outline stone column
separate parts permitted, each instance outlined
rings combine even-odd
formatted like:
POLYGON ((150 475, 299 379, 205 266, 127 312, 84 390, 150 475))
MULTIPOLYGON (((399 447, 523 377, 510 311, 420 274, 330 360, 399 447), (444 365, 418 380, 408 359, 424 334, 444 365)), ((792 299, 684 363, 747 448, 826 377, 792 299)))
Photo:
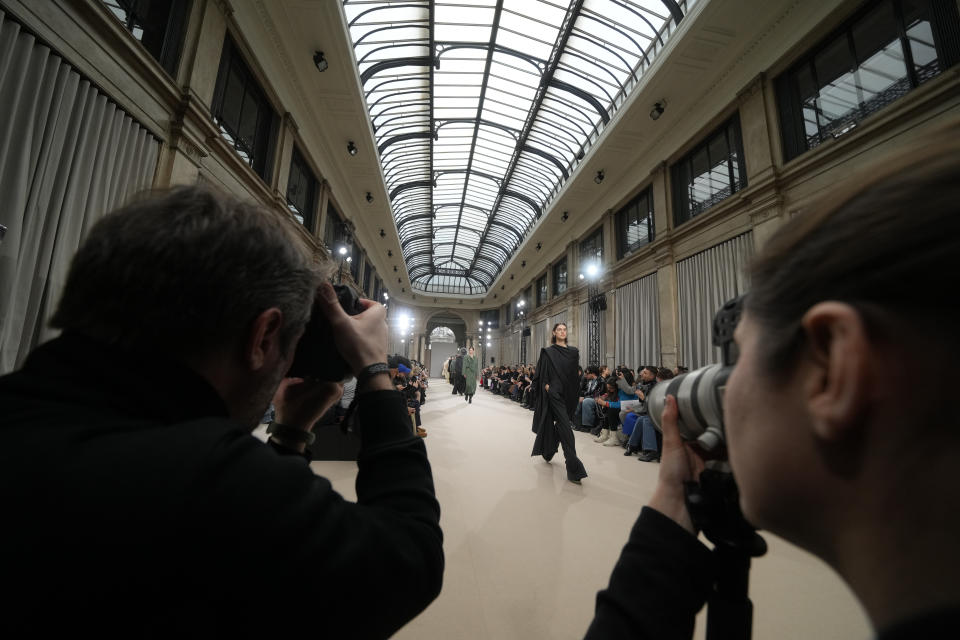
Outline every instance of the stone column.
POLYGON ((655 260, 657 267, 657 274, 661 354, 661 366, 673 369, 678 363, 678 330, 679 316, 678 293, 675 261, 671 246, 664 246, 655 253, 655 260))

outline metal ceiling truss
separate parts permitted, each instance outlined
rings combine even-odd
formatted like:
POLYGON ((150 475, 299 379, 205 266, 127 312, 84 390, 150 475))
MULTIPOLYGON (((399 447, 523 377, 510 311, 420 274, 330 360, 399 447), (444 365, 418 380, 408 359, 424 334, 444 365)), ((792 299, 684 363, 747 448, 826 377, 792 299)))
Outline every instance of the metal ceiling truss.
POLYGON ((415 292, 485 295, 579 164, 683 16, 687 1, 659 0, 389 0, 343 0, 343 4, 407 270, 415 292))

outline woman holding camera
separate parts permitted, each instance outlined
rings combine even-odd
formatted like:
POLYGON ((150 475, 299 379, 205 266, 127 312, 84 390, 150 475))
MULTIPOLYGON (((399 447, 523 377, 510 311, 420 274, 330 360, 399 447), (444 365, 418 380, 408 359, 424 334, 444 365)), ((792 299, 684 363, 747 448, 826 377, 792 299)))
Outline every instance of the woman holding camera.
MULTIPOLYGON (((833 193, 819 208, 791 218, 766 244, 751 269, 752 283, 735 336, 741 354, 726 386, 723 411, 729 461, 740 490, 740 507, 748 520, 819 556, 843 577, 864 606, 880 639, 947 637, 960 628, 960 488, 956 473, 960 459, 960 426, 955 402, 956 363, 960 360, 960 308, 952 298, 960 288, 960 128, 956 124, 913 153, 902 153, 893 165, 863 175, 845 191, 833 193), (908 361, 918 363, 928 374, 907 390, 891 392, 888 376, 908 361)), ((636 524, 605 591, 600 592, 588 638, 649 637, 691 637, 695 615, 715 584, 714 557, 696 538, 697 531, 684 500, 683 482, 697 480, 704 463, 678 435, 676 400, 669 395, 663 414, 663 453, 658 486, 636 524)))

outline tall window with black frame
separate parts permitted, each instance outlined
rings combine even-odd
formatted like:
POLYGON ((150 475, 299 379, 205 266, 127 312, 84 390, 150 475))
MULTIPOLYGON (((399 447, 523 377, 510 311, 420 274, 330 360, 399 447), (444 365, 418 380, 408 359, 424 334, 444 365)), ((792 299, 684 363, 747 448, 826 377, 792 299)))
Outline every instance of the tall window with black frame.
POLYGON ((674 222, 679 225, 701 214, 745 187, 747 182, 739 115, 735 115, 679 160, 672 168, 674 191, 674 222))
POLYGON ((565 257, 553 266, 553 295, 558 296, 564 293, 567 289, 567 261, 565 257))
POLYGON ((211 111, 223 137, 231 144, 238 156, 266 181, 272 169, 270 160, 277 135, 278 119, 273 109, 232 39, 228 34, 224 44, 211 111))
POLYGON ((956 0, 876 0, 866 4, 835 32, 819 43, 775 81, 785 160, 790 160, 827 141, 846 134, 871 115, 960 62, 960 22, 956 0))
POLYGON ((314 228, 315 213, 317 202, 318 182, 306 161, 298 149, 294 147, 291 164, 286 196, 288 207, 298 221, 312 232, 314 228))
POLYGON ((632 253, 641 247, 654 241, 654 225, 653 206, 651 189, 647 188, 616 213, 617 247, 617 258, 621 259, 632 253))
POLYGON ((171 77, 176 77, 177 69, 181 56, 187 20, 192 0, 102 0, 104 4, 111 12, 171 77))

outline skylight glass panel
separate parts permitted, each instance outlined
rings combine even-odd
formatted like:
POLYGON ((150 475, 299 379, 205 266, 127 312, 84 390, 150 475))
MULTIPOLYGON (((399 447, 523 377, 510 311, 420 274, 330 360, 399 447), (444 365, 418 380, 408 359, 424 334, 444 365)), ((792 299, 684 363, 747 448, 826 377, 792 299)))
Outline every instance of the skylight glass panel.
POLYGON ((345 0, 343 4, 398 230, 407 267, 415 290, 456 294, 484 294, 578 164, 583 153, 594 141, 669 34, 669 12, 661 0, 585 0, 579 9, 562 0, 466 0, 430 2, 426 0, 345 0))

